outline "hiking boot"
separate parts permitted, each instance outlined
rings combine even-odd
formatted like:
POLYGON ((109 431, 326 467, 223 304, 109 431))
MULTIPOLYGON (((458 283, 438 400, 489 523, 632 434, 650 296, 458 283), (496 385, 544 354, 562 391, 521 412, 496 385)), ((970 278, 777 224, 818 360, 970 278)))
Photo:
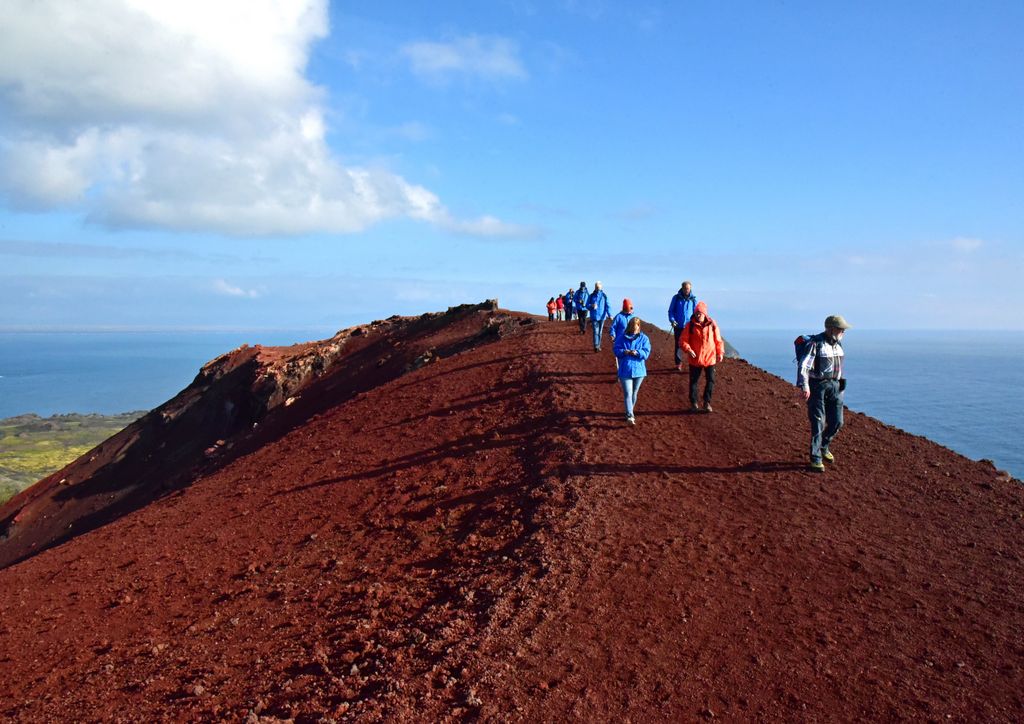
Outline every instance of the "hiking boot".
POLYGON ((704 413, 712 413, 713 409, 710 403, 706 403, 703 410, 704 413))
POLYGON ((811 462, 808 466, 808 471, 816 473, 824 473, 825 469, 823 463, 819 462, 811 462))
POLYGON ((834 462, 835 459, 833 455, 829 450, 824 450, 822 454, 823 461, 831 463, 834 462))
POLYGON ((698 403, 691 403, 690 410, 691 413, 695 413, 700 412, 700 407, 696 404, 698 403))
POLYGON ((634 416, 630 416, 626 418, 627 424, 632 425, 636 425, 634 416))

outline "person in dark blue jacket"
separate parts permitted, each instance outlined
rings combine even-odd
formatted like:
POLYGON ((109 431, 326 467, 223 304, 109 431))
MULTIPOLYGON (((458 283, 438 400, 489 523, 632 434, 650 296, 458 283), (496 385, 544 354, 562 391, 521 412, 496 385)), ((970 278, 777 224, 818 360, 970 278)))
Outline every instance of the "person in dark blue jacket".
POLYGON ((607 296, 603 290, 601 281, 595 282, 595 291, 589 296, 587 307, 593 334, 593 339, 594 351, 597 352, 601 350, 602 333, 604 322, 611 317, 609 307, 607 296))
POLYGON ((673 296, 668 309, 668 318, 674 334, 675 344, 675 361, 677 370, 683 370, 682 353, 679 346, 679 338, 683 329, 690 320, 694 312, 698 300, 692 293, 692 283, 685 280, 681 285, 680 290, 673 296))
POLYGON ((646 361, 652 352, 649 338, 641 330, 641 320, 637 317, 632 317, 626 327, 626 331, 615 340, 614 352, 618 362, 618 378, 623 391, 627 424, 635 425, 634 413, 638 391, 646 375, 646 361))
POLYGON ((565 321, 572 321, 574 312, 574 306, 573 291, 571 286, 563 296, 564 301, 565 317, 565 321))
POLYGON ((585 282, 581 281, 579 287, 576 291, 573 298, 574 304, 574 309, 577 315, 579 324, 579 333, 584 335, 586 328, 586 324, 588 309, 587 305, 589 300, 590 295, 585 282))

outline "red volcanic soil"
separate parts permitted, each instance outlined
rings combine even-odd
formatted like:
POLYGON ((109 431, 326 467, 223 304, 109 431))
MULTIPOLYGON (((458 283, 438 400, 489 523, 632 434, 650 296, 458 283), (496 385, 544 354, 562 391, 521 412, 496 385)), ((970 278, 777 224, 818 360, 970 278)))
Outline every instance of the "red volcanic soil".
MULTIPOLYGON (((670 335, 649 330, 655 350, 639 398, 636 427, 625 426, 610 350, 595 354, 574 326, 483 307, 409 320, 388 320, 315 346, 261 352, 235 391, 296 359, 321 359, 304 373, 276 377, 276 391, 226 428, 229 438, 198 454, 180 431, 168 442, 146 424, 90 461, 101 470, 135 455, 131 475, 95 488, 78 467, 0 510, 14 563, 0 573, 0 715, 17 720, 323 719, 688 720, 707 718, 774 720, 891 719, 1017 721, 1024 719, 1024 487, 993 468, 854 412, 832 448, 838 460, 823 476, 805 472, 807 413, 793 386, 737 359, 721 363, 713 414, 686 414, 685 376, 673 370, 670 335), (73 538, 54 538, 51 516, 72 521, 73 538), (96 498, 132 490, 104 509, 96 498)), ((205 396, 230 397, 214 382, 198 380, 188 409, 201 420, 205 396)))

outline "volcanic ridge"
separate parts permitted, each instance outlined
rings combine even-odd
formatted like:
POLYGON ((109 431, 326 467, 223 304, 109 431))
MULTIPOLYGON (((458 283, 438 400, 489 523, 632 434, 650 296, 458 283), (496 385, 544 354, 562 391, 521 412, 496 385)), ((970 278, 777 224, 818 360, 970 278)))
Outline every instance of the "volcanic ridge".
POLYGON ((978 462, 849 410, 826 475, 807 473, 807 411, 794 386, 736 358, 720 364, 713 414, 689 414, 685 376, 673 368, 672 335, 647 327, 654 349, 639 397, 636 427, 626 426, 610 349, 596 354, 574 323, 552 323, 487 302, 411 318, 395 317, 339 332, 332 339, 284 348, 242 347, 208 363, 188 388, 70 465, 19 494, 0 509, 0 716, 14 720, 504 720, 895 719, 1017 721, 1024 719, 1024 487, 985 461, 978 462))

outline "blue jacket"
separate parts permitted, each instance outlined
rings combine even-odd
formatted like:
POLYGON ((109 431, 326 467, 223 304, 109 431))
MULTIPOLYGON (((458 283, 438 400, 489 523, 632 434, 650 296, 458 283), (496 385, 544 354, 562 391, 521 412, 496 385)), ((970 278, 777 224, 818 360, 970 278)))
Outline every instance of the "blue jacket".
POLYGON ((631 313, 619 312, 614 318, 609 328, 609 332, 613 340, 615 340, 622 334, 623 334, 630 319, 632 319, 635 315, 631 313))
POLYGON ((571 290, 566 293, 561 296, 563 296, 564 308, 567 310, 572 310, 574 305, 572 292, 571 290))
POLYGON ((683 296, 681 292, 677 292, 673 297, 668 308, 668 318, 670 323, 681 329, 689 322, 698 301, 692 290, 689 296, 683 296))
POLYGON ((585 287, 576 290, 573 298, 574 302, 574 308, 577 310, 582 310, 587 309, 587 305, 590 297, 589 291, 585 287))
POLYGON ((587 308, 591 320, 600 321, 610 318, 610 314, 607 296, 603 290, 595 290, 589 297, 587 308))
POLYGON ((641 332, 635 335, 622 334, 616 338, 614 345, 614 353, 618 360, 618 375, 620 379, 642 377, 647 376, 645 360, 651 355, 650 339, 641 332), (638 352, 637 356, 626 355, 626 350, 634 350, 638 352))

